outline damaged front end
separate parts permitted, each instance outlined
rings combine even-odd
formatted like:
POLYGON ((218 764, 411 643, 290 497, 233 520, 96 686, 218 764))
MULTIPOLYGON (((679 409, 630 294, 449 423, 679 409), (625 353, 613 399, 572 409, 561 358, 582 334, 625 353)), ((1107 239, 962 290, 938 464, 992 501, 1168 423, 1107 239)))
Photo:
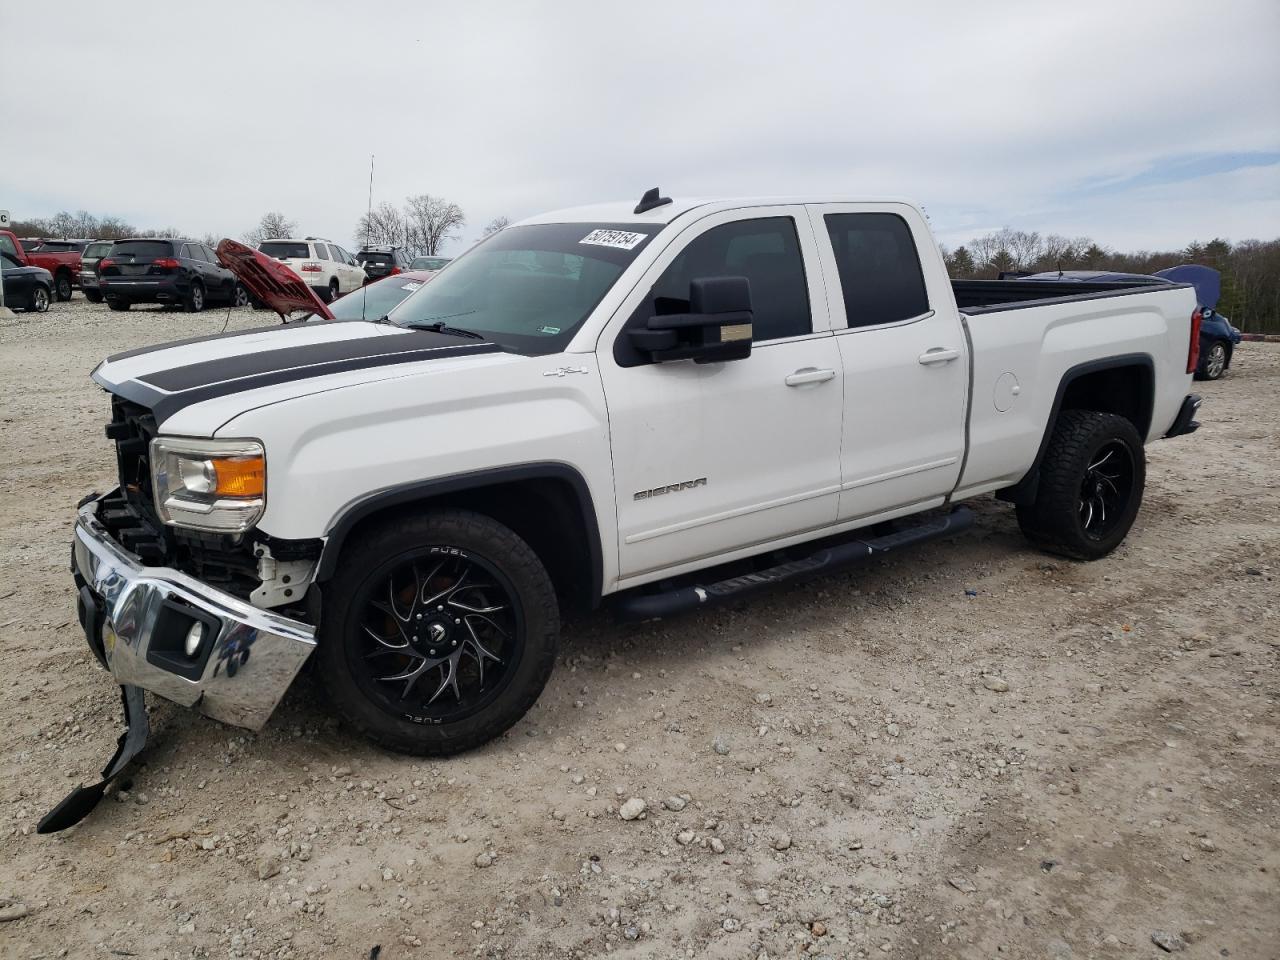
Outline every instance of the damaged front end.
MULTIPOLYGON (((38 833, 56 832, 78 823, 93 810, 109 785, 144 748, 149 730, 143 692, 148 691, 226 723, 254 730, 262 728, 315 647, 315 629, 310 623, 286 617, 211 586, 177 568, 147 564, 113 537, 101 515, 120 508, 123 499, 118 492, 82 502, 76 521, 72 571, 77 589, 78 616, 90 648, 121 686, 126 728, 98 783, 77 787, 38 823, 38 833)), ((305 585, 314 561, 286 561, 284 567, 260 553, 260 561, 276 575, 257 589, 284 592, 292 569, 305 585)))
POLYGON ((86 640, 120 684, 137 686, 227 723, 257 731, 266 721, 315 647, 315 628, 310 624, 257 606, 173 567, 146 565, 114 539, 98 513, 110 499, 105 496, 82 505, 75 526, 74 571, 86 640))

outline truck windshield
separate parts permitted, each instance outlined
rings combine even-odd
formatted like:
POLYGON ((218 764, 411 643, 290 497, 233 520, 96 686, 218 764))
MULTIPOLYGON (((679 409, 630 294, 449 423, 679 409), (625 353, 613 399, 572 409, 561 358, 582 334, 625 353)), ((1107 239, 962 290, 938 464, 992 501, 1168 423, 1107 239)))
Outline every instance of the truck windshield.
POLYGON ((574 223, 570 224, 537 224, 508 228, 480 243, 388 315, 391 322, 408 327, 422 327, 438 323, 475 332, 517 353, 536 355, 560 352, 623 271, 662 226, 649 224, 574 223))

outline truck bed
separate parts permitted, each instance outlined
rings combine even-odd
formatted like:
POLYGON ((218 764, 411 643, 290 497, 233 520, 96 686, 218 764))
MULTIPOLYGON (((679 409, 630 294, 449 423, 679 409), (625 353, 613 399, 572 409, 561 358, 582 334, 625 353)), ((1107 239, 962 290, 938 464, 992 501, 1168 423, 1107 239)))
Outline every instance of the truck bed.
POLYGON ((960 310, 971 315, 980 313, 1015 309, 1048 303, 1061 303, 1117 296, 1149 289, 1153 286, 1169 289, 1187 284, 1176 285, 1153 277, 1149 280, 1104 281, 1040 280, 952 280, 951 284, 960 310))

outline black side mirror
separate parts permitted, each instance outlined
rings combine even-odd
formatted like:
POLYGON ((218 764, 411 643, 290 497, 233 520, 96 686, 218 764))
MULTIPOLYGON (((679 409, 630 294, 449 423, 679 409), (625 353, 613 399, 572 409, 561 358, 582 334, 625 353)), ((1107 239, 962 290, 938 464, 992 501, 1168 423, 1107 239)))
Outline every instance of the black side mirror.
POLYGON ((726 276, 695 279, 690 284, 689 312, 652 316, 644 327, 631 330, 629 336, 635 348, 655 362, 691 359, 698 363, 719 362, 742 359, 750 356, 752 339, 752 312, 749 280, 745 277, 726 276))

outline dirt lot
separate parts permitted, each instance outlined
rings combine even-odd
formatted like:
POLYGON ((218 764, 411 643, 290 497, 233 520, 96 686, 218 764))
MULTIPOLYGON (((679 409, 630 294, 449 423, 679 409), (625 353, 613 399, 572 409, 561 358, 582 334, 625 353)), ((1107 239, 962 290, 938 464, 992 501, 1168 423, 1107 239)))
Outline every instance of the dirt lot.
MULTIPOLYGON (((303 676, 262 735, 248 735, 152 698, 153 740, 130 785, 80 827, 56 837, 36 836, 34 823, 79 780, 89 780, 110 756, 119 727, 119 695, 81 639, 66 567, 72 506, 85 491, 112 485, 113 459, 102 432, 107 403, 86 374, 105 353, 220 329, 228 313, 110 312, 77 300, 0 324, 0 376, 4 385, 0 461, 0 730, 0 955, 19 957, 369 957, 377 944, 383 957, 853 957, 1160 957, 1164 946, 1192 957, 1280 957, 1280 751, 1277 746, 1280 631, 1280 345, 1243 344, 1227 380, 1207 385, 1200 433, 1151 446, 1147 500, 1129 541, 1109 559, 1085 566, 1036 554, 1020 539, 1009 507, 980 499, 976 531, 852 573, 663 625, 616 627, 605 614, 567 626, 560 664, 538 706, 503 740, 451 762, 421 762, 380 752, 330 721, 313 681, 303 676), (620 803, 635 796, 648 803, 642 819, 620 820, 620 803)), ((263 321, 247 309, 230 316, 231 329, 263 321)))

